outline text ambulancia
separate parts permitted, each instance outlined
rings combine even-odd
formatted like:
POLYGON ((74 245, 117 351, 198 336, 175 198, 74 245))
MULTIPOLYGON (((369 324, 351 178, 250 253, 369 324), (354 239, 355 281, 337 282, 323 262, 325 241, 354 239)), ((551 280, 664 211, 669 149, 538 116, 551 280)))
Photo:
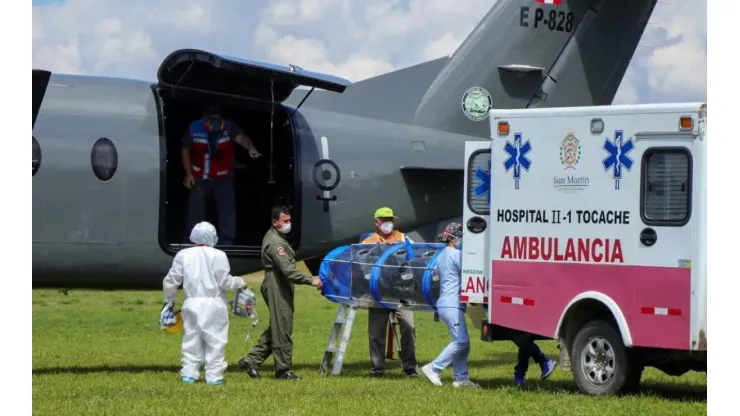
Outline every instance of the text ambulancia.
POLYGON ((681 375, 688 371, 706 371, 707 334, 706 301, 706 104, 700 103, 610 106, 490 111, 491 141, 466 142, 462 299, 474 311, 477 303, 488 310, 481 327, 483 341, 503 340, 522 335, 540 339, 557 339, 560 344, 560 368, 572 372, 580 391, 590 394, 613 394, 637 388, 645 365, 655 367, 670 375, 681 375))

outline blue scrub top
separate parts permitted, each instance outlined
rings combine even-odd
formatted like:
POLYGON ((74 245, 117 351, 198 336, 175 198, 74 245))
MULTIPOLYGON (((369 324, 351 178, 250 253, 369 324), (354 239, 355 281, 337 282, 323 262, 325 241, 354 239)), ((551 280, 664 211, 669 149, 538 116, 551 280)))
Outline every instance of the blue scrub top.
POLYGON ((440 280, 440 294, 437 303, 438 308, 444 307, 465 308, 460 304, 461 281, 461 250, 454 248, 446 247, 440 255, 437 262, 440 280))

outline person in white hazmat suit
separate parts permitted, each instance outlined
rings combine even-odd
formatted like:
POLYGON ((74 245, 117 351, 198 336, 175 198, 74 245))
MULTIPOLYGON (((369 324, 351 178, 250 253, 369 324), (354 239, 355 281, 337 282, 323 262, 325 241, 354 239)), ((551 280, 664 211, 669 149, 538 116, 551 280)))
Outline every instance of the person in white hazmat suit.
POLYGON ((224 252, 214 248, 218 240, 215 227, 206 221, 195 225, 189 238, 196 246, 179 251, 173 261, 172 267, 163 281, 164 301, 174 303, 178 286, 182 284, 185 295, 182 311, 184 334, 182 344, 182 368, 180 374, 184 383, 195 383, 199 378, 201 365, 205 360, 205 378, 207 383, 214 385, 223 384, 224 372, 227 366, 225 359, 225 348, 228 340, 229 320, 229 311, 225 291, 247 287, 242 278, 231 275, 229 262, 224 252))

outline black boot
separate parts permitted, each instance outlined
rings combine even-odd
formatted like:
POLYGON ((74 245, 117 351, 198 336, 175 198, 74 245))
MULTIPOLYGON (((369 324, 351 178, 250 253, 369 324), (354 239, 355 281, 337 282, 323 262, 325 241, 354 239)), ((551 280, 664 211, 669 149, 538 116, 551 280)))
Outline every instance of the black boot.
POLYGON ((261 377, 256 368, 249 365, 249 363, 245 360, 247 359, 241 359, 239 362, 239 367, 246 370, 248 375, 252 378, 261 378, 261 377))
POLYGON ((284 373, 277 377, 278 380, 302 380, 302 378, 296 375, 291 371, 288 371, 284 373))

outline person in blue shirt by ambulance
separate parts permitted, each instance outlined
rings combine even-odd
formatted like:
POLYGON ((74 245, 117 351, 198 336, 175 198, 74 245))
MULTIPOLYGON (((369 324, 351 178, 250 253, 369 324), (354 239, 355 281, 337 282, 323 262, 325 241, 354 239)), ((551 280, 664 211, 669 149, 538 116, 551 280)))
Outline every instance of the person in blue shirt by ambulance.
MULTIPOLYGON (((440 280, 440 295, 437 302, 437 311, 441 320, 448 326, 452 341, 433 362, 422 367, 422 372, 434 385, 442 385, 440 374, 448 365, 453 364, 454 378, 453 387, 480 387, 468 379, 467 360, 470 345, 465 318, 466 305, 460 302, 462 251, 462 225, 454 222, 447 225, 443 232, 437 237, 447 245, 437 261, 440 280)), ((556 367, 556 363, 544 355, 540 349, 530 337, 524 337, 513 340, 518 348, 518 359, 515 367, 514 384, 523 386, 528 368, 529 359, 532 358, 541 368, 541 380, 548 378, 556 367)))
POLYGON ((479 385, 469 380, 468 375, 467 359, 470 351, 470 344, 465 317, 465 305, 460 302, 461 266, 462 225, 454 222, 447 225, 443 232, 438 236, 441 241, 447 244, 440 255, 437 263, 439 272, 440 284, 440 294, 436 305, 439 317, 447 326, 452 340, 434 361, 422 367, 422 372, 434 385, 442 385, 440 374, 446 367, 452 365, 454 374, 453 387, 460 388, 479 388, 479 385))

